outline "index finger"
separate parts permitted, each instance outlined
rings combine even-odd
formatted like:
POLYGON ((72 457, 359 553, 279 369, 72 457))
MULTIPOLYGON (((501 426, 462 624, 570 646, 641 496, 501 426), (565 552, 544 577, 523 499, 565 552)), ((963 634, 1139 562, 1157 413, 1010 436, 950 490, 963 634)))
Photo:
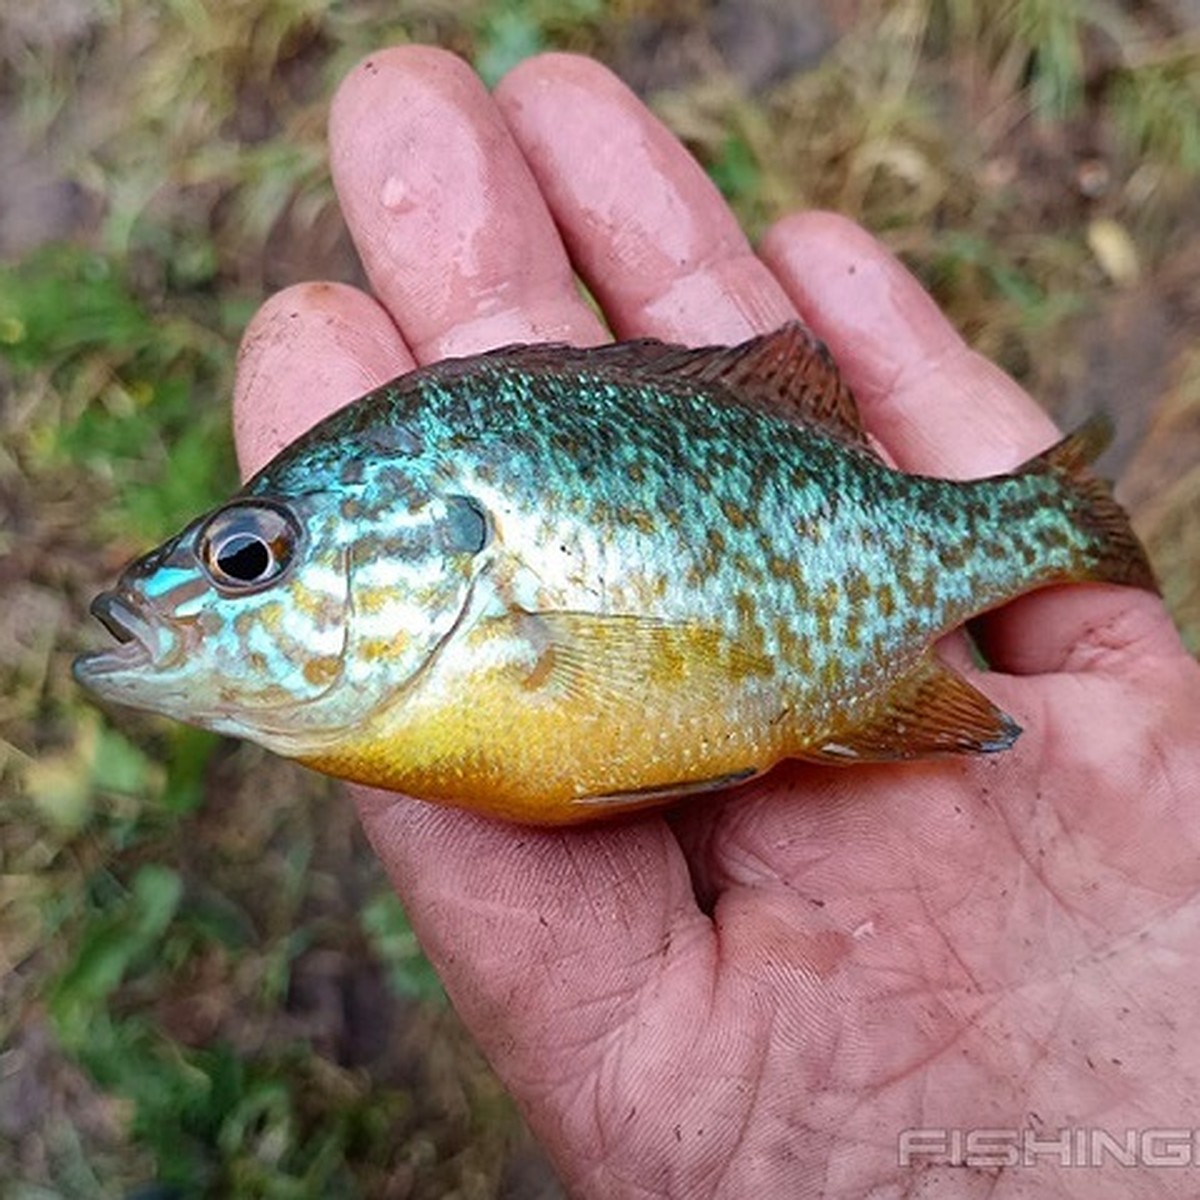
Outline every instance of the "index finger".
POLYGON ((430 47, 408 46, 374 53, 350 72, 336 93, 329 118, 331 164, 340 204, 376 296, 392 315, 419 363, 476 352, 509 342, 558 340, 587 345, 606 340, 604 328, 579 295, 568 259, 536 183, 482 82, 460 58, 430 47))

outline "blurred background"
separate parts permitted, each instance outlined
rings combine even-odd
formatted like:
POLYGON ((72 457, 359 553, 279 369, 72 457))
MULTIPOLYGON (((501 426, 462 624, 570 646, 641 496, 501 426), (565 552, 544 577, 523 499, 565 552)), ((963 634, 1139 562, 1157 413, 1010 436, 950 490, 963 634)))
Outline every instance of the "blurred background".
POLYGON ((102 639, 85 606, 125 561, 236 485, 226 407, 239 330, 271 290, 313 276, 362 281, 329 182, 323 131, 331 90, 359 56, 388 43, 430 41, 464 54, 490 84, 523 57, 548 47, 585 51, 611 64, 694 150, 754 237, 786 210, 821 205, 855 216, 887 240, 923 279, 971 343, 1006 367, 1066 425, 1104 407, 1119 431, 1105 464, 1134 515, 1192 651, 1200 646, 1200 4, 1194 0, 366 0, 7 0, 0 14, 0 1195, 4 1200, 358 1197, 557 1197, 559 1188, 505 1095, 460 1029, 335 787, 262 751, 145 717, 101 715, 74 689, 67 670, 73 653, 102 639))

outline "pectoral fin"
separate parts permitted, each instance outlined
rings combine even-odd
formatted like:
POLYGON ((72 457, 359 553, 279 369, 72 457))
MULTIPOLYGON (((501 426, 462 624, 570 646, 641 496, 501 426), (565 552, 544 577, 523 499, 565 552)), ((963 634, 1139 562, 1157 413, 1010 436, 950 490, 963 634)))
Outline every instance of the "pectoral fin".
POLYGON ((716 628, 696 623, 678 623, 632 615, 601 615, 573 612, 518 613, 509 616, 536 653, 536 661, 524 681, 524 686, 604 708, 629 706, 634 713, 653 709, 656 698, 673 691, 687 692, 697 706, 718 700, 749 677, 769 678, 774 669, 768 659, 745 650, 716 628))
POLYGON ((963 678, 930 654, 888 694, 884 702, 865 719, 819 747, 805 750, 802 756, 828 762, 852 763, 858 761, 906 759, 946 753, 990 753, 1008 749, 1022 732, 1020 726, 963 678))

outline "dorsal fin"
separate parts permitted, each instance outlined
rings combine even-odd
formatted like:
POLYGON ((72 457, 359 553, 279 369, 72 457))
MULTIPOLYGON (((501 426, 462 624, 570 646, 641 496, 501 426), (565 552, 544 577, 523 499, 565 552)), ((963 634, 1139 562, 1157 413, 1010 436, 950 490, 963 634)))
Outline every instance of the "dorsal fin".
POLYGON ((511 345, 488 352, 482 359, 519 359, 523 370, 570 370, 596 372, 618 381, 627 373, 640 382, 652 377, 675 381, 686 380, 702 386, 715 386, 741 404, 819 430, 845 443, 873 452, 851 391, 842 379, 827 348, 806 325, 797 320, 732 347, 717 346, 690 348, 651 339, 639 339, 583 349, 562 344, 511 345))

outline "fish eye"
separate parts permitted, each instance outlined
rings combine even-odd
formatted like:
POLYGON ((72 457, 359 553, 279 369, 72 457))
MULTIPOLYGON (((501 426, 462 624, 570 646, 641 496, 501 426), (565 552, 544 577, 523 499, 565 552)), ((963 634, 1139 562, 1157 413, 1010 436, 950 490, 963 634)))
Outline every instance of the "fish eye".
POLYGON ((292 515, 280 507, 259 502, 238 504, 218 511, 200 531, 197 544, 199 561, 212 582, 223 591, 241 593, 255 591, 277 580, 292 561, 299 538, 299 529, 292 515))

